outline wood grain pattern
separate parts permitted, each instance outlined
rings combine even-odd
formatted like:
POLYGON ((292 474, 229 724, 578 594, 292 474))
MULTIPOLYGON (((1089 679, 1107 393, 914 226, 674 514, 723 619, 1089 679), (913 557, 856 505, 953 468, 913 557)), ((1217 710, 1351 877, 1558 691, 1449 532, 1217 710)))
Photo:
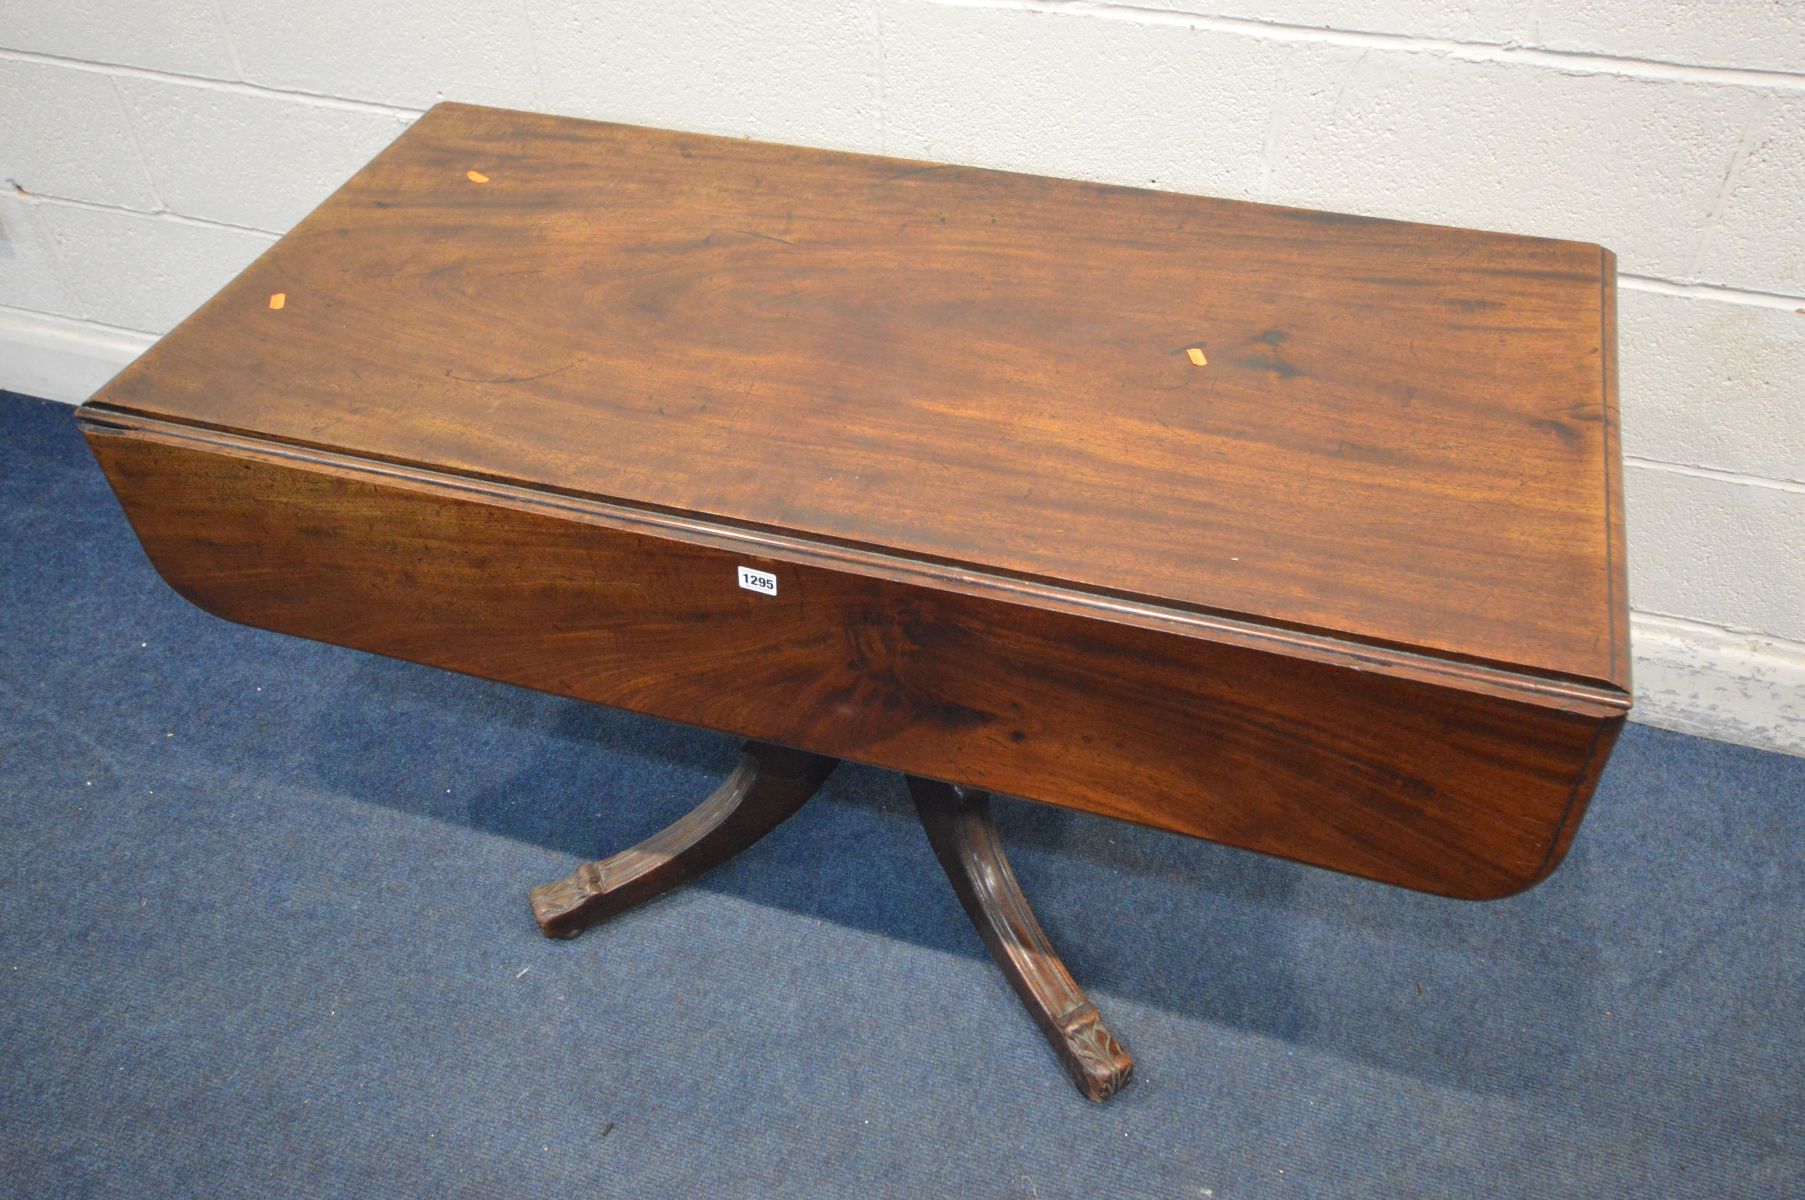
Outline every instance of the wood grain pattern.
POLYGON ((227 618, 935 778, 1089 810, 1451 896, 1504 896, 1545 876, 1565 853, 1628 708, 1627 616, 1615 373, 1614 262, 1601 248, 442 104, 81 411, 82 426, 150 557, 178 591, 227 618), (778 575, 776 597, 737 587, 740 566, 778 575))
POLYGON ((442 104, 99 396, 103 406, 311 446, 933 562, 1590 686, 1621 698, 1629 687, 1612 368, 1611 257, 1596 247, 442 104))
POLYGON ((1582 688, 1139 607, 989 576, 569 497, 274 445, 88 408, 87 435, 152 561, 182 595, 228 619, 717 728, 743 736, 1115 816, 1449 896, 1504 896, 1542 878, 1560 859, 1622 720, 1623 701, 1582 688), (762 597, 737 586, 739 565, 777 573, 780 594, 762 597))

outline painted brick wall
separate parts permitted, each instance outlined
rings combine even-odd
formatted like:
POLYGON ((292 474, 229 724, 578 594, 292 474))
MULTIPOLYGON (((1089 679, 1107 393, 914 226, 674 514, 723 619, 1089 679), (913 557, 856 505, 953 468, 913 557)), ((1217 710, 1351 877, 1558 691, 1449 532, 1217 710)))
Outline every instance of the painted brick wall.
POLYGON ((441 98, 1600 242, 1619 253, 1623 413, 1641 718, 1805 753, 1805 0, 1136 0, 1131 4, 1046 0, 418 0, 376 7, 347 0, 277 5, 255 0, 9 0, 0 30, 0 385, 78 400, 213 291, 431 103, 441 98))

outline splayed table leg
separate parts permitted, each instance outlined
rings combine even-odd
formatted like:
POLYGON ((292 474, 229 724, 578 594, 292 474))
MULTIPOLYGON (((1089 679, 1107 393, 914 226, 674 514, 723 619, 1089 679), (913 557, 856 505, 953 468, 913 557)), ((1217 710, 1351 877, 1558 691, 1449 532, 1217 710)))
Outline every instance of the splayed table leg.
POLYGON ((748 742, 734 771, 702 804, 671 825, 637 845, 601 861, 584 864, 566 878, 532 889, 531 900, 534 916, 546 936, 566 939, 697 877, 751 846, 800 809, 831 773, 839 760, 764 743, 748 742))
POLYGON ((1106 1100, 1130 1081, 1133 1063, 1072 977, 1033 915, 1003 851, 984 792, 912 776, 907 780, 924 829, 954 889, 988 949, 1081 1092, 1092 1101, 1106 1100))

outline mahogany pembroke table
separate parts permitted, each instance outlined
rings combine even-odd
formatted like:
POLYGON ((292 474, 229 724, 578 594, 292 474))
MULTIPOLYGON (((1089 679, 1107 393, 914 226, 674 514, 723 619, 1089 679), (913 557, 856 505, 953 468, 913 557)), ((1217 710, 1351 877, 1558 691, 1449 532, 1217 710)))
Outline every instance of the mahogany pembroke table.
POLYGON ((231 620, 730 732, 748 740, 740 766, 700 808, 648 842, 533 891, 532 910, 546 934, 569 937, 736 854, 798 809, 841 758, 903 771, 934 849, 993 954, 1086 1095, 1101 1100, 1127 1081, 1132 1063, 1056 956, 1016 885, 988 815, 989 790, 1085 810, 1450 897, 1505 897, 1547 876, 1566 851, 1630 705, 1611 255, 1600 247, 445 104, 433 109, 216 296, 81 408, 77 418, 151 560, 176 591, 231 620))

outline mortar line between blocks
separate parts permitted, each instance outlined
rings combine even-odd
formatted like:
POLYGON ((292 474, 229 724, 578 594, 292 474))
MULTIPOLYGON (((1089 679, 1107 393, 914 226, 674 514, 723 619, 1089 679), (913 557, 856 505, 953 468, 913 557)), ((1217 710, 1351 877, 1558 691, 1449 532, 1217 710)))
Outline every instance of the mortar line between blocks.
POLYGON ((212 0, 214 10, 227 46, 229 56, 238 81, 245 81, 246 75, 242 60, 236 45, 236 38, 226 11, 224 0, 212 0))
POLYGON ((1805 296, 1705 283, 1682 283, 1660 277, 1619 272, 1619 287, 1626 290, 1784 310, 1805 315, 1805 296))
POLYGON ((546 107, 545 100, 543 74, 538 36, 532 16, 530 0, 519 0, 519 9, 525 32, 533 74, 533 93, 536 104, 542 109, 546 107))
POLYGON ((47 312, 15 305, 0 304, 0 317, 13 316, 50 325, 68 327, 68 332, 96 331, 143 342, 141 350, 153 343, 162 335, 158 333, 109 323, 90 317, 79 317, 47 312))
POLYGON ((1087 0, 924 0, 938 7, 999 10, 1101 19, 1233 34, 1275 41, 1362 46, 1404 52, 1431 53, 1469 61, 1526 64, 1570 72, 1797 91, 1805 89, 1805 74, 1776 69, 1683 64, 1654 59, 1502 43, 1290 24, 1247 17, 1223 16, 1087 0))
POLYGON ((17 198, 28 204, 57 206, 112 213, 190 225, 248 233, 273 241, 283 236, 284 232, 206 218, 193 217, 166 209, 149 211, 49 194, 20 191, 16 192, 17 198))
POLYGON ((873 20, 878 146, 878 153, 888 154, 886 98, 886 80, 887 56, 884 33, 885 17, 885 0, 868 0, 873 20))
POLYGON ((128 103, 117 76, 109 76, 107 82, 119 107, 133 151, 139 163, 145 181, 158 212, 169 212, 169 207, 161 193, 150 165, 150 159, 145 150, 143 139, 138 129, 133 107, 128 103))
POLYGON ((1805 496, 1805 482, 1756 475, 1730 470, 1675 463, 1626 454, 1623 459, 1626 468, 1669 473, 1741 486, 1754 487, 1805 496))
POLYGON ((0 61, 18 61, 120 77, 139 78, 194 87, 198 89, 286 100, 324 108, 380 114, 405 119, 417 118, 424 110, 290 89, 277 88, 241 81, 232 81, 119 64, 109 64, 39 52, 0 48, 0 61))
MULTIPOLYGON (((82 323, 93 321, 89 315, 90 305, 75 285, 54 232, 40 216, 35 205, 29 203, 30 198, 17 189, 16 183, 15 190, 20 192, 18 198, 23 202, 25 219, 30 225, 29 233, 36 239, 40 247, 47 250, 51 260, 53 272, 66 297, 80 313, 80 317, 60 318, 82 323)), ((0 309, 12 307, 0 305, 0 309)), ((20 310, 30 312, 36 310, 20 310)))

